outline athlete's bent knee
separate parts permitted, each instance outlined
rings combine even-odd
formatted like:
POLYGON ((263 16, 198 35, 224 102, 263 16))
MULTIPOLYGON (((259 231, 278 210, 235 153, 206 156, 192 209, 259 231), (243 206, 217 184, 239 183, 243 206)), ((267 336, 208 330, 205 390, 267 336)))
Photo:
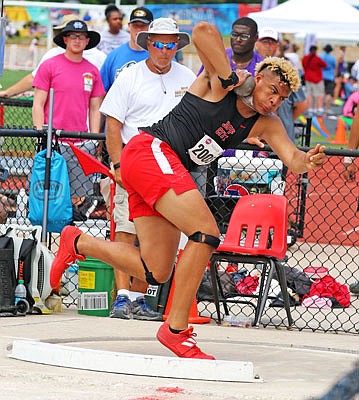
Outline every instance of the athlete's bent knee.
POLYGON ((163 274, 156 279, 154 277, 152 272, 150 271, 149 270, 146 264, 142 258, 141 257, 142 264, 145 271, 146 282, 150 284, 151 285, 159 285, 168 281, 169 277, 166 273, 166 276, 162 276, 163 274))
POLYGON ((201 231, 198 231, 193 234, 189 236, 188 237, 189 240, 200 243, 204 243, 214 248, 215 249, 219 246, 220 242, 220 240, 218 237, 200 232, 201 231))

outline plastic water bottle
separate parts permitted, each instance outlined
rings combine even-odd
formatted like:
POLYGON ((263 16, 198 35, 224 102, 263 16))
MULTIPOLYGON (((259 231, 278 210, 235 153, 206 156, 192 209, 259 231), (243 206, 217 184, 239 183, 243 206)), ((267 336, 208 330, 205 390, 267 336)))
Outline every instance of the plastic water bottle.
POLYGON ((26 288, 24 284, 24 281, 19 279, 18 283, 15 289, 15 305, 17 309, 17 310, 21 315, 25 315, 29 310, 30 306, 26 298, 26 288))
POLYGON ((17 223, 21 224, 25 223, 27 215, 26 207, 27 205, 28 197, 26 194, 26 192, 24 188, 20 189, 19 193, 17 197, 17 204, 16 217, 17 223))
POLYGON ((15 304, 16 304, 21 300, 26 299, 26 288, 23 280, 19 280, 17 285, 15 289, 15 304))

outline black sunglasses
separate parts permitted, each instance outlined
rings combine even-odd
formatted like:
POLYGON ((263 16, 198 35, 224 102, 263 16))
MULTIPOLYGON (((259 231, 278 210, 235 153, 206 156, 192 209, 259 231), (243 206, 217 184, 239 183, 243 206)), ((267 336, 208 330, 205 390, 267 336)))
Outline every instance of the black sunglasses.
POLYGON ((245 33, 241 33, 231 32, 230 37, 233 39, 237 40, 239 37, 239 39, 244 41, 248 40, 251 36, 250 34, 245 33))

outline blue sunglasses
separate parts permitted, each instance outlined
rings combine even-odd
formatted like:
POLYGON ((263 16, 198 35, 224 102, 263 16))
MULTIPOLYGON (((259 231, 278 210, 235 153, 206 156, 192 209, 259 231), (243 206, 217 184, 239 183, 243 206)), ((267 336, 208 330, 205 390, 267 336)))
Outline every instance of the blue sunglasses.
POLYGON ((170 50, 174 49, 177 45, 178 43, 176 42, 164 43, 157 41, 150 41, 153 47, 157 49, 161 50, 165 48, 168 50, 170 50))

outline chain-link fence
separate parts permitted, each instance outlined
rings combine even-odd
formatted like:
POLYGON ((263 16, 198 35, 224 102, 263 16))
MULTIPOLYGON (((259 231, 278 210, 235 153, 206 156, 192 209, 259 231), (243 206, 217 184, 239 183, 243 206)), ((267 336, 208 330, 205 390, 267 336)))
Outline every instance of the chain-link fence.
MULTIPOLYGON (((359 152, 330 149, 326 151, 328 156, 323 168, 301 175, 295 175, 283 167, 282 163, 271 154, 258 153, 250 146, 244 145, 209 166, 193 174, 197 184, 216 218, 222 234, 225 233, 232 209, 240 196, 266 192, 286 196, 289 201, 288 257, 283 262, 290 292, 294 329, 305 329, 357 333, 359 324, 359 298, 349 293, 349 284, 359 280, 357 269, 358 249, 358 213, 359 185, 346 182, 341 175, 343 156, 349 155, 359 156, 359 152)), ((6 225, 19 222, 27 224, 27 197, 20 196, 20 189, 25 189, 25 194, 29 195, 29 182, 35 153, 44 147, 46 132, 8 127, 17 124, 32 125, 29 121, 23 122, 19 118, 29 110, 25 107, 12 122, 7 122, 8 110, 13 106, 5 104, 4 128, 0 128, 0 139, 3 143, 1 150, 0 165, 1 224, 6 225)), ((74 223, 84 231, 101 238, 108 238, 110 227, 106 205, 99 189, 100 175, 91 176, 91 191, 87 192, 81 204, 77 206, 74 223)), ((260 266, 236 265, 221 265, 226 299, 240 299, 240 292, 256 293, 258 279, 261 273, 260 266)), ((274 279, 271 289, 271 297, 264 312, 261 324, 266 325, 286 326, 287 322, 282 300, 274 279)), ((197 295, 199 314, 216 319, 216 315, 209 276, 206 272, 197 295)), ((74 266, 64 273, 62 293, 65 306, 77 305, 77 270, 74 266)), ((253 316, 253 307, 247 303, 228 303, 231 315, 253 316)), ((60 234, 48 234, 48 247, 56 254, 60 234)), ((93 135, 73 133, 73 138, 77 136, 88 141, 94 150, 93 135)), ((104 139, 104 135, 98 135, 99 142, 104 139)))

